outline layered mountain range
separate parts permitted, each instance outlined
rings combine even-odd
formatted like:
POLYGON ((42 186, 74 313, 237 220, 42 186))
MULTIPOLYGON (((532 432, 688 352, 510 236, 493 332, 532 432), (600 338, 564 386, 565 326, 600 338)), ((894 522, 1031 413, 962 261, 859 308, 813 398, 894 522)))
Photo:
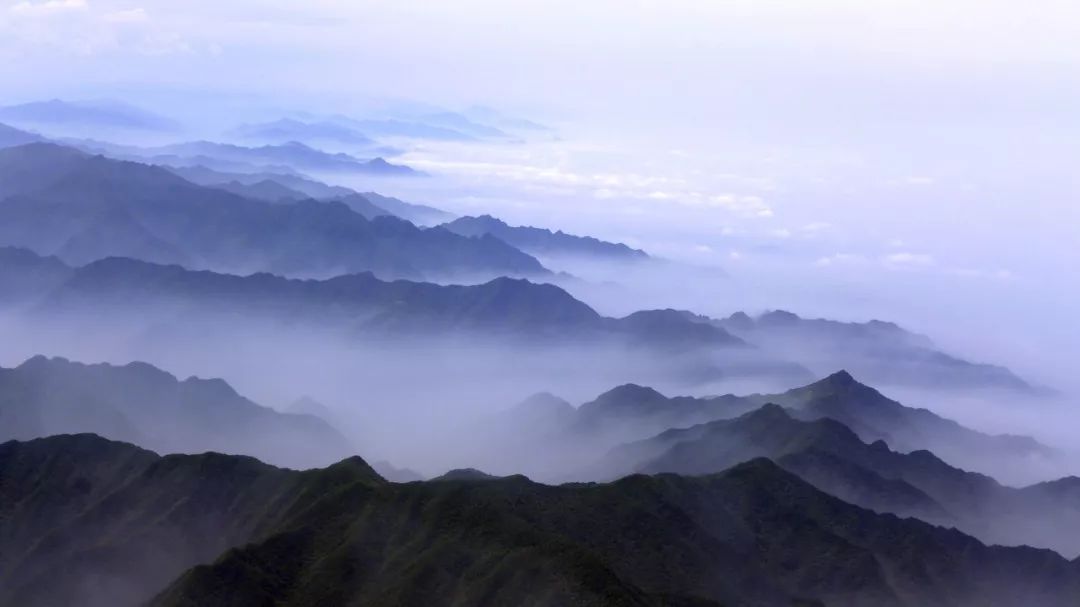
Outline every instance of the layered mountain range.
MULTIPOLYGON (((605 317, 556 286, 505 277, 477 285, 444 285, 400 280, 387 282, 369 273, 344 275, 324 280, 297 280, 263 273, 244 276, 186 269, 177 265, 163 265, 126 258, 108 258, 77 267, 21 249, 0 248, 0 276, 6 277, 8 288, 0 302, 39 314, 96 314, 114 318, 133 329, 151 322, 178 325, 200 319, 227 318, 330 329, 340 335, 373 338, 427 338, 460 334, 506 343, 526 341, 532 345, 605 343, 644 348, 660 353, 692 353, 693 358, 672 358, 670 362, 698 381, 740 377, 767 377, 789 386, 813 377, 805 366, 741 338, 721 327, 675 310, 640 311, 621 318, 605 317)), ((903 430, 884 418, 874 427, 879 437, 892 437, 903 430)), ((979 383, 976 375, 969 387, 984 387, 979 383)), ((856 350, 844 362, 859 358, 856 350)), ((918 377, 912 377, 909 385, 918 386, 918 377)), ((958 450, 967 449, 967 444, 955 444, 958 450)), ((955 359, 956 364, 978 366, 955 359)))
MULTIPOLYGON (((1067 496, 1053 497, 1046 487, 1076 484, 1075 478, 1017 489, 1001 485, 991 477, 953 467, 924 448, 906 452, 893 450, 883 439, 868 443, 849 427, 827 416, 803 422, 804 410, 788 411, 776 404, 769 404, 735 419, 715 421, 682 429, 668 430, 651 438, 619 447, 606 456, 609 463, 623 472, 670 473, 689 475, 711 474, 759 457, 767 457, 821 489, 844 500, 876 511, 916 517, 929 522, 958 528, 992 544, 1046 546, 1069 556, 1080 554, 1080 542, 1060 531, 1080 526, 1080 501, 1067 496)), ((1009 442, 1017 439, 981 436, 986 443, 1009 442)), ((1012 453, 1013 457, 1029 457, 1028 453, 1012 453)), ((1001 447, 1000 457, 1008 453, 1006 445, 1001 447)), ((929 439, 927 444, 938 444, 940 439, 929 439)))
POLYGON ((0 533, 5 545, 0 564, 0 602, 29 606, 68 604, 181 606, 358 604, 379 605, 749 605, 1008 606, 1033 603, 1054 607, 1080 601, 1080 565, 1043 549, 989 547, 963 533, 858 507, 824 493, 769 460, 756 459, 717 474, 698 477, 636 475, 608 484, 544 486, 522 478, 456 478, 400 485, 386 482, 356 456, 324 469, 296 472, 270 467, 252 459, 214 454, 160 456, 134 446, 89 435, 69 435, 0 445, 0 533))
MULTIPOLYGON (((722 419, 730 419, 752 412, 767 404, 786 407, 786 414, 805 421, 829 419, 842 424, 866 443, 881 443, 903 452, 930 450, 959 465, 991 474, 1011 462, 1030 462, 1054 459, 1057 455, 1054 450, 1028 437, 1013 435, 994 435, 978 432, 926 409, 908 407, 855 380, 851 374, 841 371, 813 383, 778 394, 727 395, 708 397, 668 397, 651 388, 632 384, 617 387, 577 407, 550 394, 537 395, 506 411, 491 423, 492 432, 512 436, 521 449, 545 450, 545 445, 555 442, 575 454, 574 467, 580 458, 623 442, 640 440, 676 428, 685 428, 722 419)), ((638 470, 610 463, 584 470, 585 478, 595 478, 638 470)), ((573 474, 573 468, 562 467, 562 474, 573 474)))
POLYGON ((181 380, 146 363, 133 363, 121 366, 103 364, 87 365, 58 358, 50 359, 38 356, 10 369, 0 368, 0 440, 33 438, 58 434, 91 432, 113 439, 135 443, 163 452, 191 452, 214 451, 252 455, 275 464, 302 467, 328 465, 355 452, 349 441, 321 419, 312 415, 283 413, 261 406, 239 395, 224 380, 191 378, 181 380))
POLYGON ((180 128, 179 123, 167 117, 124 103, 110 100, 92 101, 68 101, 56 99, 41 101, 34 101, 0 107, 0 121, 10 122, 20 125, 63 129, 99 128, 141 132, 174 132, 180 128))
POLYGON ((9 368, 0 367, 0 606, 193 607, 356 605, 416 606, 897 607, 1071 607, 1080 603, 1080 479, 1046 471, 1070 469, 1070 453, 1027 436, 992 433, 943 417, 939 399, 993 392, 1031 403, 1052 393, 1001 366, 969 361, 894 323, 807 319, 785 311, 714 318, 672 308, 608 315, 565 290, 591 281, 547 269, 558 260, 595 272, 663 273, 675 266, 623 244, 506 222, 489 215, 457 217, 441 209, 367 191, 420 173, 376 157, 386 137, 403 146, 421 139, 512 143, 520 132, 550 132, 546 127, 480 107, 459 113, 431 109, 355 118, 307 115, 242 125, 230 134, 252 145, 196 141, 144 147, 53 136, 63 126, 83 137, 142 134, 144 142, 182 129, 165 117, 119 103, 53 101, 0 107, 0 115, 34 131, 0 125, 0 352, 9 368), (509 409, 499 407, 539 388, 572 396, 580 406, 544 391, 509 409), (902 404, 894 391, 921 394, 932 410, 902 404), (358 189, 320 182, 305 174, 346 176, 358 189))
POLYGON ((888 385, 910 385, 915 383, 933 389, 968 389, 1007 390, 1030 394, 1048 393, 1047 389, 1033 385, 1003 367, 985 364, 974 364, 941 351, 930 338, 904 329, 894 323, 875 320, 861 323, 803 318, 791 312, 776 310, 752 317, 744 313, 737 313, 725 319, 706 321, 798 361, 820 373, 843 367, 877 384, 888 385))
POLYGON ((643 251, 631 248, 624 244, 607 242, 590 237, 576 236, 562 232, 526 226, 511 226, 489 214, 477 217, 462 217, 442 225, 448 230, 466 236, 476 237, 486 235, 492 235, 520 249, 540 258, 549 257, 575 256, 612 261, 642 261, 648 259, 648 255, 643 251))
POLYGON ((325 274, 369 270, 388 276, 546 274, 545 268, 532 257, 493 237, 466 238, 442 229, 421 229, 395 217, 381 216, 370 220, 340 202, 302 200, 290 203, 271 203, 195 184, 159 167, 92 156, 61 146, 39 143, 0 150, 0 244, 28 247, 42 254, 54 254, 76 264, 116 255, 189 266, 271 271, 288 274, 325 274))
POLYGON ((374 192, 359 193, 346 187, 328 185, 300 175, 285 173, 233 173, 218 171, 201 166, 170 168, 173 172, 197 184, 222 188, 245 196, 273 202, 294 201, 309 198, 318 200, 343 202, 355 211, 370 219, 377 216, 390 215, 399 217, 420 226, 431 226, 453 218, 450 213, 430 206, 406 202, 394 197, 384 196, 374 192))
MULTIPOLYGON (((584 344, 608 341, 626 346, 660 349, 672 353, 705 349, 741 349, 748 360, 756 358, 752 347, 721 329, 687 321, 682 315, 648 310, 620 318, 605 317, 556 286, 505 277, 477 285, 443 285, 421 282, 381 280, 370 273, 344 275, 325 280, 290 279, 263 273, 244 276, 185 269, 177 265, 161 265, 125 258, 108 258, 78 267, 68 266, 55 257, 40 257, 24 249, 0 248, 0 274, 10 287, 5 296, 8 305, 39 318, 60 314, 93 314, 103 318, 128 319, 133 327, 140 323, 171 321, 181 323, 199 318, 243 318, 250 321, 328 328, 360 337, 420 338, 459 334, 509 342, 584 344)), ((802 374, 800 367, 773 360, 777 371, 802 374)))

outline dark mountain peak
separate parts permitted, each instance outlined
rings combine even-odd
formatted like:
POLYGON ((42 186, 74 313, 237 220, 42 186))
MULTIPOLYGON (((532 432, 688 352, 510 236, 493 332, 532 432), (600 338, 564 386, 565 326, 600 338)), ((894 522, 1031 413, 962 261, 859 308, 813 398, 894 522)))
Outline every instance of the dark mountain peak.
POLYGON ((682 346, 699 344, 741 346, 747 343, 720 327, 697 320, 696 316, 686 311, 670 309, 645 310, 636 312, 618 320, 637 335, 655 343, 671 342, 682 346))
POLYGON ((768 457, 758 457, 734 465, 721 472, 717 473, 716 476, 731 479, 759 482, 766 478, 788 483, 793 482, 804 486, 806 483, 793 474, 785 470, 778 464, 768 457))
POLYGON ((24 263, 31 262, 36 262, 46 260, 53 260, 60 261, 54 256, 42 256, 29 249, 24 247, 6 246, 0 246, 0 257, 6 262, 20 262, 24 263))
POLYGON ((884 331, 902 333, 906 331, 897 324, 893 322, 874 319, 870 319, 866 324, 869 327, 877 330, 884 331))
POLYGON ((667 397, 653 388, 631 383, 627 383, 616 387, 602 394, 590 403, 586 403, 583 407, 594 404, 625 406, 634 406, 644 403, 667 401, 667 397))
POLYGON ((730 315, 726 320, 726 322, 731 324, 734 328, 745 328, 752 327, 754 323, 753 318, 743 311, 739 311, 730 315))
POLYGON ((854 377, 850 373, 845 370, 840 370, 828 376, 821 381, 830 385, 840 387, 849 387, 858 384, 854 377))
POLYGON ((861 383, 845 370, 840 370, 806 386, 792 390, 791 393, 801 393, 816 397, 831 395, 855 394, 861 396, 882 396, 876 390, 871 387, 861 383))
POLYGON ((144 274, 148 272, 171 272, 180 273, 185 271, 183 267, 172 264, 168 265, 156 264, 127 257, 110 256, 89 263, 77 269, 77 276, 98 278, 113 277, 126 277, 144 274))
POLYGON ((590 236, 580 236, 533 226, 512 226, 501 220, 490 215, 460 217, 442 225, 445 229, 464 236, 477 237, 489 234, 525 251, 538 255, 565 256, 598 256, 609 259, 642 260, 649 257, 642 251, 633 249, 624 244, 602 241, 590 236))
POLYGON ((341 477, 352 477, 348 480, 354 480, 360 482, 381 484, 387 481, 370 465, 361 457, 354 455, 335 463, 320 471, 321 474, 328 474, 341 477))
POLYGON ((61 357, 49 357, 42 355, 36 355, 19 365, 16 369, 25 372, 36 375, 48 374, 55 377, 57 381, 62 381, 61 377, 69 377, 73 374, 93 374, 103 376, 122 373, 134 378, 138 378, 144 381, 155 384, 174 384, 178 382, 175 376, 148 363, 136 361, 121 365, 115 365, 104 363, 88 364, 74 361, 61 357))
POLYGON ((19 365, 16 369, 30 370, 46 368, 55 364, 67 364, 71 363, 68 359, 60 357, 48 357, 40 354, 31 357, 19 365))
POLYGON ((901 406, 889 399, 873 388, 858 381, 847 371, 841 370, 806 386, 792 390, 785 394, 796 398, 804 404, 823 403, 831 402, 839 398, 845 402, 867 405, 890 403, 896 406, 901 406))
POLYGON ((578 324, 597 321, 601 318, 599 314, 586 304, 576 299, 562 288, 546 283, 535 283, 525 279, 502 276, 474 288, 481 296, 483 304, 488 311, 503 316, 557 319, 562 322, 578 324))
POLYGON ((135 442, 162 452, 212 451, 258 455, 272 461, 294 466, 322 465, 354 452, 346 439, 324 422, 311 416, 283 414, 259 405, 237 394, 224 380, 190 378, 183 381, 151 364, 136 362, 123 365, 78 363, 61 358, 37 356, 0 375, 0 391, 17 385, 22 396, 14 400, 0 398, 0 419, 11 420, 7 427, 0 425, 0 436, 35 436, 73 432, 93 432, 109 438, 135 442), (12 416, 11 411, 33 414, 12 416))
POLYGON ((233 387, 224 380, 220 378, 211 378, 205 379, 193 376, 183 380, 182 384, 196 391, 207 398, 229 399, 236 398, 240 396, 233 387))
POLYGON ((773 310, 760 315, 757 320, 764 325, 774 326, 792 324, 796 323, 802 319, 797 315, 791 312, 783 310, 773 310))
POLYGON ((431 479, 431 482, 456 481, 492 481, 499 480, 501 477, 489 474, 474 468, 464 468, 462 469, 453 469, 442 475, 431 479))
POLYGON ((742 418, 749 419, 774 420, 781 421, 785 421, 793 419, 785 408, 775 403, 767 403, 757 409, 742 416, 742 418))
POLYGON ((628 319, 641 320, 643 321, 648 320, 659 322, 681 322, 688 319, 688 311, 667 308, 661 309, 643 310, 635 312, 624 318, 628 319))
POLYGON ((509 224, 489 214, 482 214, 482 215, 470 217, 469 216, 460 218, 451 223, 465 224, 471 222, 489 228, 500 228, 509 227, 509 224))

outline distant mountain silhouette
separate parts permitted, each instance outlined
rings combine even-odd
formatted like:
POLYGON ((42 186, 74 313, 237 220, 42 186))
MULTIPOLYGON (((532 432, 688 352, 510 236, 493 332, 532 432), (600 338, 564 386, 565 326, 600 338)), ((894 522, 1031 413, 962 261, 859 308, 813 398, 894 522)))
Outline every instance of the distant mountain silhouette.
POLYGON ((731 419, 756 410, 766 404, 780 404, 789 409, 787 414, 804 421, 832 419, 842 423, 866 443, 881 441, 902 452, 931 450, 953 463, 970 469, 987 470, 1003 463, 1057 457, 1058 453, 1028 437, 1008 435, 990 435, 975 431, 927 410, 908 407, 886 397, 876 390, 858 382, 847 372, 839 372, 824 379, 780 394, 728 395, 705 397, 668 397, 652 388, 633 384, 618 386, 577 407, 573 414, 546 418, 530 411, 530 400, 512 409, 498 427, 508 434, 518 436, 518 445, 522 450, 534 449, 546 442, 563 442, 568 450, 584 444, 594 449, 653 436, 674 428, 684 428, 718 420, 731 419))
POLYGON ((295 202, 309 197, 298 191, 289 188, 276 181, 268 179, 262 179, 248 183, 238 180, 234 180, 224 183, 214 185, 214 187, 248 198, 270 202, 295 202))
POLYGON ((392 215, 406 220, 419 226, 433 226, 454 217, 449 213, 429 206, 411 203, 372 192, 359 193, 346 187, 328 185, 303 176, 289 174, 261 173, 250 174, 221 172, 204 167, 175 167, 170 170, 194 183, 226 189, 235 193, 273 202, 285 200, 298 200, 306 197, 318 200, 343 202, 355 211, 369 218, 384 215, 392 215))
POLYGON ((545 486, 521 477, 400 484, 387 483, 355 456, 325 469, 300 472, 275 469, 248 458, 210 454, 161 457, 133 446, 86 434, 0 444, 0 536, 6 539, 0 558, 0 603, 27 606, 74 604, 96 607, 281 604, 286 605, 561 605, 606 606, 832 605, 918 607, 930 605, 1070 607, 1080 601, 1080 572, 1076 564, 1042 549, 989 547, 959 532, 860 508, 828 495, 767 460, 757 459, 716 474, 696 478, 634 475, 614 483, 545 486))
POLYGON ((329 141, 353 145, 369 145, 374 142, 362 133, 347 126, 329 121, 308 122, 285 118, 270 122, 241 125, 232 131, 234 136, 244 139, 282 143, 292 141, 329 141))
POLYGON ((378 194, 374 192, 365 192, 359 195, 376 206, 394 215, 421 226, 432 226, 452 219, 453 215, 445 211, 426 205, 406 202, 399 199, 378 194))
POLYGON ((419 118, 424 123, 448 128, 478 138, 488 138, 501 139, 510 138, 509 134, 496 127, 476 121, 461 113, 447 111, 425 114, 419 118))
POLYGON ((43 137, 31 132, 22 130, 0 123, 0 148, 13 147, 38 142, 44 141, 43 137))
POLYGON ((30 304, 36 301, 44 294, 56 288, 72 277, 74 271, 57 257, 42 257, 26 249, 6 247, 0 247, 0 282, 4 287, 0 292, 0 304, 11 306, 30 304))
POLYGON ((344 275, 324 280, 288 279, 264 273, 240 276, 151 264, 124 258, 110 258, 67 269, 67 275, 42 283, 22 272, 36 272, 38 265, 25 259, 23 250, 0 249, 0 275, 21 286, 6 307, 21 309, 20 322, 26 327, 38 326, 53 331, 54 339, 83 339, 78 328, 89 313, 95 318, 95 327, 112 326, 126 339, 163 348, 205 345, 226 340, 302 333, 323 336, 331 344, 393 349, 438 346, 463 342, 499 349, 524 347, 537 354, 549 350, 583 375, 593 372, 616 380, 628 377, 623 365, 634 365, 634 375, 646 380, 687 385, 724 377, 786 382, 806 371, 787 362, 767 359, 741 341, 716 329, 694 337, 673 324, 668 335, 629 319, 605 317, 556 286, 505 277, 474 285, 444 285, 418 282, 381 280, 369 273, 344 275))
POLYGON ((98 147, 86 146, 90 152, 101 152, 124 159, 140 159, 158 164, 186 166, 199 159, 210 159, 241 166, 263 167, 286 166, 298 170, 352 173, 358 173, 379 176, 391 176, 406 177, 423 175, 418 171, 403 165, 391 164, 382 158, 362 159, 347 154, 325 152, 296 141, 289 141, 281 144, 250 147, 206 141, 196 141, 148 148, 102 144, 98 147))
POLYGON ((756 403, 774 402, 793 409, 797 416, 808 419, 831 418, 845 424, 869 442, 881 440, 902 451, 928 449, 962 465, 969 466, 1001 456, 1037 457, 1049 454, 1049 449, 1028 437, 1009 435, 989 435, 974 431, 925 409, 908 407, 883 395, 875 389, 855 380, 849 372, 840 371, 812 384, 780 394, 752 396, 750 400, 756 403))
POLYGON ((120 366, 100 364, 85 365, 58 358, 35 357, 12 369, 0 369, 0 440, 26 439, 57 434, 93 432, 116 440, 130 441, 163 452, 199 452, 211 450, 256 456, 281 465, 306 467, 324 465, 352 454, 348 441, 321 419, 307 415, 285 414, 258 405, 236 393, 225 381, 191 378, 182 381, 144 362, 120 366))
POLYGON ((321 200, 337 199, 357 193, 351 189, 339 186, 331 186, 302 175, 294 173, 275 173, 271 172, 251 173, 244 173, 221 171, 203 166, 185 166, 181 167, 165 167, 170 171, 190 181, 199 185, 220 187, 235 182, 248 187, 264 181, 270 181, 312 199, 321 200))
POLYGON ((37 101, 0 107, 0 121, 23 125, 34 125, 69 128, 74 127, 94 127, 157 132, 178 130, 179 124, 171 119, 124 103, 113 101, 75 102, 54 99, 46 101, 37 101))
POLYGON ((64 259, 75 262, 120 255, 142 256, 157 261, 183 261, 191 266, 312 275, 370 270, 389 277, 544 275, 548 273, 536 259, 492 237, 468 238, 440 229, 420 229, 405 221, 384 215, 369 220, 343 203, 303 200, 291 203, 269 203, 194 184, 162 168, 83 154, 73 149, 49 144, 31 144, 0 150, 0 188, 7 196, 0 200, 0 244, 27 247, 44 254, 78 253, 64 259))
POLYGON ((425 123, 421 120, 406 120, 393 118, 383 119, 355 119, 343 116, 333 116, 328 119, 335 123, 352 128, 369 136, 379 138, 396 138, 444 141, 471 141, 477 139, 473 135, 448 127, 425 123))
POLYGON ((555 130, 546 125, 538 123, 528 119, 514 116, 509 116, 493 108, 482 106, 472 106, 464 110, 461 114, 474 121, 493 125, 507 131, 550 134, 555 130))
POLYGON ((369 273, 340 276, 325 280, 296 280, 265 274, 242 276, 187 270, 177 265, 166 266, 122 258, 108 258, 80 267, 54 268, 55 260, 33 259, 24 249, 0 249, 0 274, 16 284, 24 284, 23 299, 37 301, 39 311, 87 311, 124 316, 131 306, 137 306, 141 314, 152 318, 158 309, 168 318, 181 309, 208 314, 241 314, 248 318, 311 323, 362 330, 372 334, 425 336, 465 331, 486 333, 501 339, 541 338, 561 343, 616 339, 622 344, 676 351, 704 348, 744 348, 746 344, 714 327, 699 336, 686 335, 685 329, 701 325, 669 326, 667 335, 651 327, 645 329, 632 317, 607 319, 556 286, 502 277, 483 284, 464 286, 402 281, 383 281, 369 273), (49 266, 54 277, 41 292, 32 293, 41 266, 49 266))
POLYGON ((864 323, 848 323, 822 319, 806 319, 785 311, 774 311, 753 318, 741 312, 714 323, 752 342, 821 372, 837 368, 846 368, 877 385, 904 385, 935 389, 1006 389, 1033 394, 1041 391, 1007 369, 999 366, 969 362, 941 351, 929 338, 906 330, 893 323, 874 320, 864 323))
POLYGON ((802 422, 778 405, 769 404, 735 419, 714 421, 684 429, 666 431, 649 439, 615 449, 607 459, 631 472, 692 474, 711 474, 759 457, 768 457, 821 489, 844 500, 878 511, 917 517, 936 524, 958 527, 987 542, 1014 545, 1028 544, 1055 549, 1072 557, 1080 553, 1080 540, 1059 532, 1080 525, 1080 510, 1075 495, 1044 492, 1045 484, 1025 489, 1005 488, 990 477, 954 468, 924 449, 906 453, 891 450, 883 440, 868 444, 845 425, 828 417, 802 422))
POLYGON ((620 243, 605 242, 591 237, 584 237, 532 227, 513 227, 500 220, 488 215, 483 215, 478 217, 462 217, 445 224, 446 229, 465 236, 478 236, 488 234, 531 254, 541 257, 548 256, 580 256, 623 261, 639 261, 648 259, 648 254, 620 243))

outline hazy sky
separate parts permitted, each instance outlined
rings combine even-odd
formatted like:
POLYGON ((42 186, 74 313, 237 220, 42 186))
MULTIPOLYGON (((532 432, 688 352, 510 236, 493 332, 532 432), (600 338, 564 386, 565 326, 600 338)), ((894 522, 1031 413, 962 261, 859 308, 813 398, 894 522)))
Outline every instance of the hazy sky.
MULTIPOLYGON (((47 97, 124 97, 187 117, 243 121, 247 107, 357 112, 390 99, 460 108, 479 102, 558 125, 562 140, 521 146, 425 146, 405 158, 446 178, 413 193, 457 211, 492 212, 516 221, 583 231, 640 244, 668 256, 724 265, 767 307, 789 307, 821 314, 898 317, 975 349, 985 344, 1022 362, 1029 352, 1080 352, 1080 331, 1073 315, 1079 298, 1080 181, 1075 168, 1080 149, 1080 3, 1063 0, 791 1, 467 0, 461 1, 22 0, 0 4, 0 103, 47 97)), ((714 303, 713 313, 744 302, 714 303)))

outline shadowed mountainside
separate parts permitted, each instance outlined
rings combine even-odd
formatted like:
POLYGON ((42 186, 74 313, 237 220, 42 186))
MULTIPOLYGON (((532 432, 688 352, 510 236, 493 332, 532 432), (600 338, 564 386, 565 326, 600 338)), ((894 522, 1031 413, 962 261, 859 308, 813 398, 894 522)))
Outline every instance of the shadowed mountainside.
POLYGON ((249 459, 215 455, 159 457, 134 447, 82 434, 0 445, 0 511, 8 565, 0 568, 0 598, 30 607, 79 599, 81 604, 124 607, 150 599, 157 606, 366 604, 395 605, 513 604, 518 605, 753 605, 954 606, 1074 605, 1080 596, 1080 568, 1047 550, 987 547, 962 533, 864 510, 826 495, 765 459, 755 460, 715 475, 693 478, 670 475, 629 477, 611 484, 544 486, 521 477, 394 484, 384 482, 356 457, 322 470, 288 473, 249 459))
POLYGON ((687 428, 667 431, 649 439, 618 447, 607 456, 607 468, 646 473, 711 474, 759 457, 768 457, 821 489, 844 500, 878 511, 917 517, 935 524, 955 526, 989 543, 1048 547, 1070 556, 1080 553, 1080 542, 1061 530, 1080 528, 1080 500, 1067 493, 1058 497, 1034 488, 1016 489, 998 484, 993 478, 952 467, 925 449, 904 453, 891 450, 882 440, 867 444, 845 425, 828 417, 806 422, 797 419, 777 404, 770 404, 732 420, 715 421, 687 428))
POLYGON ((88 432, 166 452, 217 451, 250 455, 281 465, 307 467, 327 465, 355 452, 347 440, 323 420, 311 415, 282 413, 260 406, 238 394, 223 380, 191 378, 181 380, 144 362, 118 366, 103 364, 88 365, 38 356, 12 369, 0 369, 0 440, 37 438, 50 435, 88 432))

